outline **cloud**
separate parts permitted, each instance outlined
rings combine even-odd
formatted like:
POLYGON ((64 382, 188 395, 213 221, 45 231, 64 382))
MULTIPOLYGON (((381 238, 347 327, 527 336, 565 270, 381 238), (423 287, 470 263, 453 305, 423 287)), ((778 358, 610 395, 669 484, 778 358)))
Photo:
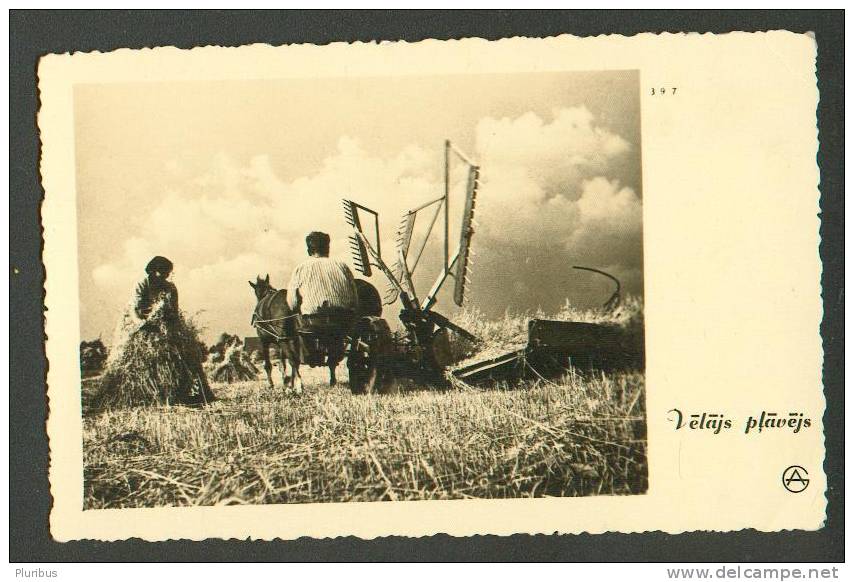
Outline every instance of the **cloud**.
MULTIPOLYGON (((190 312, 200 311, 210 337, 223 331, 250 333, 249 316, 255 303, 246 279, 269 273, 274 284, 284 286, 293 267, 305 257, 304 236, 310 230, 325 230, 333 237, 333 254, 348 260, 346 237, 350 232, 341 212, 341 198, 353 199, 380 212, 387 259, 400 213, 443 193, 443 175, 438 153, 412 144, 389 158, 366 151, 357 139, 344 136, 316 172, 288 181, 280 180, 270 160, 281 152, 258 155, 242 166, 224 154, 214 158, 208 172, 169 191, 145 213, 140 232, 133 232, 115 252, 114 259, 91 272, 98 291, 115 300, 101 314, 105 319, 101 327, 108 330, 151 255, 161 254, 173 259, 182 308, 190 312)), ((625 139, 597 125, 593 115, 584 107, 557 110, 548 121, 530 112, 515 118, 484 118, 476 126, 474 156, 482 168, 482 185, 478 196, 475 250, 483 264, 474 272, 470 298, 488 313, 561 305, 566 298, 583 302, 602 295, 601 289, 574 289, 566 278, 572 263, 610 269, 630 280, 635 292, 640 292, 641 250, 641 200, 635 191, 610 177, 610 167, 635 150, 625 139)), ((453 198, 459 205, 466 178, 460 165, 451 173, 453 198)), ((425 264, 438 259, 439 245, 433 240, 424 257, 425 264)))
POLYGON ((557 109, 551 122, 547 122, 534 113, 529 112, 514 119, 506 118, 499 119, 487 118, 480 121, 476 129, 477 151, 485 168, 514 168, 544 188, 547 192, 562 189, 565 195, 571 195, 573 187, 585 176, 599 175, 605 172, 613 159, 630 151, 630 145, 625 139, 595 125, 593 115, 584 107, 557 109))
POLYGON ((477 154, 484 169, 484 178, 478 206, 480 228, 474 242, 483 263, 472 275, 471 300, 494 315, 506 308, 517 311, 537 308, 552 309, 567 299, 583 305, 593 305, 607 298, 610 290, 606 281, 572 270, 573 265, 589 266, 605 270, 620 278, 628 292, 642 294, 642 215, 640 198, 634 190, 609 177, 613 169, 623 163, 625 156, 638 153, 626 139, 597 126, 588 109, 577 107, 557 111, 549 123, 531 112, 514 119, 483 119, 477 127, 477 154))

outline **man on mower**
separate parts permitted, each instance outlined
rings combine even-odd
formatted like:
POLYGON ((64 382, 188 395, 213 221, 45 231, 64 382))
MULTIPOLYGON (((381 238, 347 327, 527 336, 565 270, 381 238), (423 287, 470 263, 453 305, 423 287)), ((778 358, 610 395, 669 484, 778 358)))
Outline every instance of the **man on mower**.
POLYGON ((351 270, 345 263, 329 257, 330 247, 330 236, 322 232, 311 232, 306 238, 308 258, 295 268, 288 286, 287 295, 291 308, 300 314, 298 326, 302 337, 303 360, 310 365, 321 365, 323 361, 322 347, 325 349, 330 369, 343 358, 344 339, 353 325, 358 302, 356 284, 351 270))

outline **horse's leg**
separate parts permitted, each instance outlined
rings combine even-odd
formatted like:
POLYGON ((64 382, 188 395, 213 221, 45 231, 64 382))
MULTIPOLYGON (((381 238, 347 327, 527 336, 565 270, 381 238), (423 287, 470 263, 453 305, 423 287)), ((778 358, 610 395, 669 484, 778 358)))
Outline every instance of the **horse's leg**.
POLYGON ((300 351, 299 340, 288 340, 288 358, 291 364, 292 370, 291 381, 291 385, 296 394, 301 394, 303 390, 303 384, 299 372, 299 368, 301 363, 300 356, 300 351))
POLYGON ((271 390, 274 386, 271 375, 272 365, 270 361, 269 352, 269 347, 270 341, 262 338, 262 351, 264 362, 264 367, 268 381, 268 385, 271 390))
POLYGON ((328 357, 327 362, 330 374, 329 386, 335 386, 337 382, 336 375, 336 369, 338 365, 343 358, 343 343, 340 337, 332 337, 328 349, 328 357))
POLYGON ((289 391, 289 382, 286 373, 286 351, 281 341, 277 341, 276 344, 278 351, 280 362, 279 361, 280 368, 283 384, 283 389, 287 395, 289 391))

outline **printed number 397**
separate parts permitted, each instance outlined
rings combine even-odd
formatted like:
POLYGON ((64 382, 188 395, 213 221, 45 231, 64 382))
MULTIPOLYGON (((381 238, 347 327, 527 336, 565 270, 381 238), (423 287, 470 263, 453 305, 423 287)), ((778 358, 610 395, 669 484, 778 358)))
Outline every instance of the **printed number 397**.
POLYGON ((677 87, 667 88, 656 88, 652 87, 650 95, 652 96, 661 95, 675 95, 677 91, 677 87))

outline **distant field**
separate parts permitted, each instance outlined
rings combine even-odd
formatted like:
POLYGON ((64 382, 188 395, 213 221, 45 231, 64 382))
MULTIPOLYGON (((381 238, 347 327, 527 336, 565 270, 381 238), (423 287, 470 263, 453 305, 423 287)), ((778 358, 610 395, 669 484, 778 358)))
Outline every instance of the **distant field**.
MULTIPOLYGON (((643 372, 572 372, 558 381, 537 381, 511 389, 458 388, 440 392, 413 388, 392 396, 352 396, 345 383, 328 388, 325 369, 303 369, 306 391, 300 397, 284 396, 280 385, 270 391, 261 380, 212 386, 220 400, 205 409, 154 407, 85 412, 84 421, 85 508, 312 502, 530 497, 644 493, 647 488, 646 437, 644 378, 643 372)), ((516 324, 508 317, 504 323, 490 324, 509 333, 516 324)), ((344 367, 339 377, 347 381, 344 367)), ((94 384, 88 380, 84 393, 94 384)))

